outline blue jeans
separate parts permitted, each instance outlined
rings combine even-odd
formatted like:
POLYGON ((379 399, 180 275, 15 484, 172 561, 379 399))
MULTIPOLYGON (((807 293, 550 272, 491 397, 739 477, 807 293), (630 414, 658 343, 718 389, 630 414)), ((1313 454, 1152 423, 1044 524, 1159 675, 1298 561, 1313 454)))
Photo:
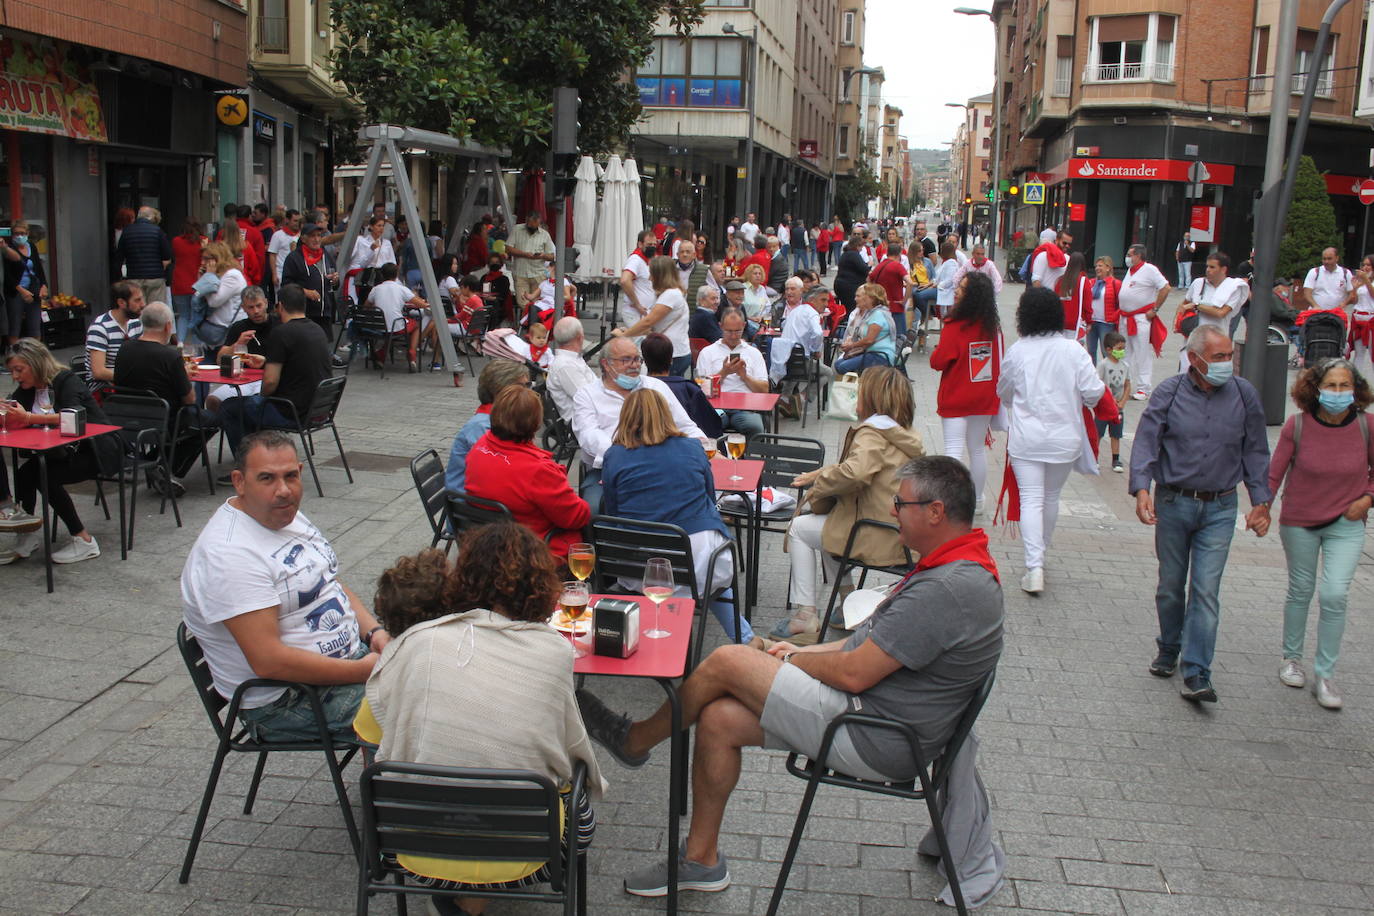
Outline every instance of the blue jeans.
POLYGON ((861 373, 865 369, 871 366, 886 366, 891 365, 884 354, 869 351, 865 351, 854 356, 838 360, 834 363, 833 368, 836 375, 841 375, 851 372, 861 373))
POLYGON ((914 307, 919 313, 922 325, 928 319, 932 306, 936 301, 938 294, 938 289, 934 286, 923 289, 914 289, 911 294, 914 307))
POLYGON ((1302 659, 1310 602, 1317 585, 1317 562, 1321 554, 1321 576, 1318 594, 1319 614, 1314 672, 1317 677, 1330 678, 1333 674, 1345 625, 1348 594, 1364 544, 1366 524, 1341 517, 1325 527, 1314 530, 1296 526, 1280 525, 1280 536, 1288 563, 1288 590, 1284 609, 1283 658, 1302 659))
POLYGON ((723 425, 728 429, 732 429, 743 434, 750 438, 765 432, 765 425, 762 417, 758 412, 741 410, 724 410, 721 417, 723 425))
POLYGON ((220 422, 232 454, 236 454, 240 441, 247 433, 255 431, 260 428, 260 413, 262 423, 271 426, 291 426, 292 421, 282 415, 274 404, 266 404, 264 409, 265 396, 259 394, 245 397, 232 398, 222 403, 220 415, 220 422))
POLYGON ((690 353, 679 357, 673 357, 670 363, 670 373, 675 376, 682 377, 688 377, 692 363, 692 357, 690 353))
POLYGON ((901 311, 894 311, 890 312, 894 327, 894 336, 899 338, 905 335, 907 329, 905 308, 901 311))
POLYGON ((1155 500, 1156 525, 1155 542, 1159 565, 1159 583, 1155 592, 1160 634, 1156 641, 1160 651, 1177 655, 1181 652, 1181 672, 1184 678, 1200 675, 1210 678, 1219 617, 1219 593, 1221 576, 1227 560, 1237 514, 1237 493, 1233 493, 1205 502, 1160 487, 1156 487, 1155 500))
POLYGON ((1117 329, 1114 324, 1107 322, 1092 321, 1086 333, 1084 340, 1084 345, 1088 352, 1095 367, 1101 351, 1101 343, 1106 334, 1117 329))
POLYGON ((600 513, 603 493, 602 475, 603 469, 589 467, 584 464, 582 480, 579 489, 579 496, 589 504, 593 513, 600 513))
POLYGON ((187 342, 188 326, 194 295, 173 295, 171 304, 174 310, 177 339, 183 343, 187 342))

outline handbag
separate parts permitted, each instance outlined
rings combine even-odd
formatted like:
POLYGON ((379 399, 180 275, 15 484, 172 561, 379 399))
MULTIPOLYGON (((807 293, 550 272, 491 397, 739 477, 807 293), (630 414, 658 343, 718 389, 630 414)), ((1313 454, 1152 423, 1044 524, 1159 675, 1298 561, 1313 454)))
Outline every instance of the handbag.
POLYGON ((857 422, 858 374, 851 372, 831 382, 828 405, 825 412, 825 417, 857 422))

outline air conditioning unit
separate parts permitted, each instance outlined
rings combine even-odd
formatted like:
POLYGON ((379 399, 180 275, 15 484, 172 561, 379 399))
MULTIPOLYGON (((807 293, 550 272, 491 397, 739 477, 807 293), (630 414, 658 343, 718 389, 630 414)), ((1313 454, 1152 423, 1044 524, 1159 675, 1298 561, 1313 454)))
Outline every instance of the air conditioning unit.
POLYGON ((1123 116, 1119 116, 1113 118, 1114 125, 1125 125, 1127 122, 1127 118, 1123 116))

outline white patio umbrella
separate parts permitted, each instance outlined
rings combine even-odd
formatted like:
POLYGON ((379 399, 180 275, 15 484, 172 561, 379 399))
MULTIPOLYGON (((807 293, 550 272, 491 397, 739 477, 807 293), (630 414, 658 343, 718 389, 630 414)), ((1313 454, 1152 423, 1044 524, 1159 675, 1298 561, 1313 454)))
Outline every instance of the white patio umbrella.
POLYGON ((574 243, 589 244, 593 243, 597 216, 597 201, 596 184, 598 176, 596 166, 591 156, 582 156, 575 174, 576 182, 573 201, 574 214, 573 239, 574 243))
POLYGON ((627 158, 624 162, 626 200, 624 204, 624 210, 627 228, 627 245, 625 250, 627 254, 635 248, 638 234, 646 227, 641 197, 640 178, 634 158, 627 158))
POLYGON ((591 274, 603 277, 618 277, 620 269, 633 246, 633 242, 628 248, 624 243, 625 225, 623 205, 625 187, 623 166, 618 156, 613 155, 609 158, 603 174, 603 194, 597 217, 591 274))

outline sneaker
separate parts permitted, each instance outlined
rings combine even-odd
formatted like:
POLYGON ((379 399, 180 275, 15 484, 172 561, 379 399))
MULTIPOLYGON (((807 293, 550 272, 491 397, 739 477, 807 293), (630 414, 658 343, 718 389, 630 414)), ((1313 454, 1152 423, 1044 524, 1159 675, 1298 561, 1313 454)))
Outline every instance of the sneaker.
POLYGON ((1138 388, 1132 395, 1133 400, 1147 400, 1150 394, 1143 388, 1138 388))
POLYGON ((1021 580, 1021 589, 1029 594, 1038 594, 1044 591, 1044 579, 1043 568, 1034 568, 1026 571, 1021 580))
MULTIPOLYGON (((719 852, 717 865, 709 866, 687 860, 683 848, 680 852, 678 867, 678 889, 717 892, 725 890, 731 883, 726 857, 719 852)), ((624 886, 627 893, 644 897, 662 897, 667 895, 668 875, 668 864, 666 860, 636 871, 625 880, 624 886)))
POLYGON ((1176 670, 1177 664, 1177 655, 1161 650, 1149 667, 1149 672, 1154 676, 1166 678, 1172 677, 1176 670))
POLYGON ((1286 658, 1282 662, 1279 671, 1279 679, 1284 685, 1295 688, 1303 688, 1306 682, 1305 673, 1298 659, 1286 658))
POLYGON ((0 566, 11 564, 21 557, 13 550, 7 550, 5 551, 0 551, 0 566))
POLYGON ((1119 456, 1113 456, 1112 463, 1112 470, 1117 473, 1124 473, 1124 467, 1119 456))
POLYGON ((1343 707, 1343 700, 1330 678, 1316 677, 1314 689, 1317 701, 1324 709, 1338 710, 1343 707))
POLYGON ((59 564, 70 564, 99 557, 100 549, 97 542, 93 537, 89 542, 74 536, 69 543, 53 553, 52 558, 53 562, 59 564))
POLYGON ((648 762, 650 755, 646 753, 636 757, 627 753, 624 746, 632 721, 626 716, 612 712, 599 698, 585 690, 577 690, 576 695, 578 707, 590 738, 603 746, 621 765, 634 769, 642 767, 648 762))
POLYGON ((430 371, 437 371, 443 369, 443 363, 439 362, 434 362, 429 366, 430 371))
POLYGON ((1180 692, 1182 698, 1192 703, 1206 702, 1213 703, 1217 702, 1217 695, 1209 679, 1201 675, 1195 675, 1184 679, 1180 692))
POLYGON ((339 369, 347 368, 350 364, 350 360, 347 358, 335 356, 333 357, 331 362, 332 368, 339 369))
POLYGON ((149 488, 166 498, 180 499, 185 493, 185 486, 179 481, 174 478, 169 477, 164 467, 159 466, 149 470, 148 481, 149 488))
POLYGON ((0 510, 0 530, 21 533, 35 531, 42 527, 42 519, 24 511, 16 505, 9 505, 0 510))
POLYGON ((408 373, 414 374, 419 372, 417 361, 412 359, 408 361, 408 373))

